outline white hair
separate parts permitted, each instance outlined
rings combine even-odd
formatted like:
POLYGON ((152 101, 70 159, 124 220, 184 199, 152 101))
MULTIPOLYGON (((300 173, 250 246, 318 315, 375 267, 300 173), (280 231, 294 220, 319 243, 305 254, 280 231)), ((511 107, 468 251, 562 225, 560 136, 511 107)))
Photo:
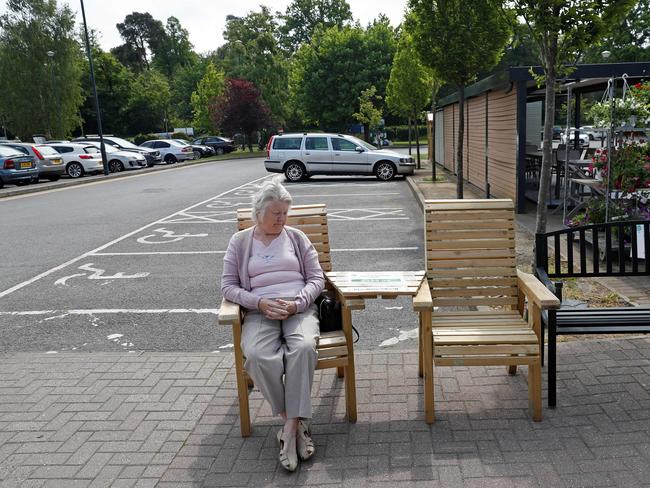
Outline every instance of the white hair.
POLYGON ((264 213, 269 204, 278 201, 292 205, 292 197, 286 189, 280 182, 280 178, 276 177, 261 184, 258 191, 252 197, 252 221, 257 224, 264 213))

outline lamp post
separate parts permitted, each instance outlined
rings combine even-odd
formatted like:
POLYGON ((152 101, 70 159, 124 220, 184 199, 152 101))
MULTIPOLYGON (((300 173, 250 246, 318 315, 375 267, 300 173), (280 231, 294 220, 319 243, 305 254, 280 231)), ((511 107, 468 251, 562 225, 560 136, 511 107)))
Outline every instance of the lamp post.
POLYGON ((104 143, 99 102, 95 80, 93 63, 89 39, 83 0, 80 0, 84 30, 87 54, 89 62, 91 84, 93 89, 97 122, 98 135, 100 140, 100 150, 102 157, 104 174, 107 175, 109 174, 107 157, 104 143))

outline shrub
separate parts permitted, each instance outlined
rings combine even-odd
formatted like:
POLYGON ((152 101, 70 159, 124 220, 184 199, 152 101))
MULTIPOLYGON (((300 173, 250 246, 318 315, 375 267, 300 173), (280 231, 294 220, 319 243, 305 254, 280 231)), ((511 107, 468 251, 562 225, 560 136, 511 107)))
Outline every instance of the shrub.
POLYGON ((170 138, 173 139, 182 139, 188 141, 190 141, 191 140, 189 136, 186 133, 182 132, 175 132, 173 133, 172 133, 170 138))
POLYGON ((155 134, 150 133, 146 134, 138 134, 132 138, 134 143, 134 144, 139 145, 147 141, 156 139, 160 138, 155 134))

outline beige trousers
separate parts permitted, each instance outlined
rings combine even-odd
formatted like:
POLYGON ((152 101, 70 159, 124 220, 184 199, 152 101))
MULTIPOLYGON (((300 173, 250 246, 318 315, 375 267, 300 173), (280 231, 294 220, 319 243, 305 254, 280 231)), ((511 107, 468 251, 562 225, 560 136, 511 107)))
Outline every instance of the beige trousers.
POLYGON ((296 314, 282 321, 268 319, 258 311, 248 312, 244 318, 241 345, 245 359, 244 367, 264 397, 270 403, 274 417, 285 411, 288 418, 312 418, 311 389, 318 355, 316 349, 319 336, 319 324, 316 305, 312 306, 304 312, 296 314))

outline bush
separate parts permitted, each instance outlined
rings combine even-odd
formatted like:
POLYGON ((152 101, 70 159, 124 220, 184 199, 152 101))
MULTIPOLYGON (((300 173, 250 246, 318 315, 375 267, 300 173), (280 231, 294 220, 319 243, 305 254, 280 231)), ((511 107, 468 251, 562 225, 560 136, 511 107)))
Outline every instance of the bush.
MULTIPOLYGON (((385 129, 387 138, 392 141, 408 141, 408 125, 400 125, 398 126, 387 126, 385 129)), ((419 123, 418 126, 418 131, 421 141, 424 135, 426 139, 426 125, 419 123)), ((413 131, 411 136, 413 141, 415 139, 415 132, 413 126, 413 131)))
POLYGON ((173 139, 180 139, 184 140, 189 141, 191 140, 189 136, 186 133, 182 132, 175 132, 173 133, 172 133, 170 138, 173 139))
POLYGON ((132 138, 134 143, 134 144, 139 145, 147 141, 156 139, 160 138, 155 134, 150 133, 146 134, 138 134, 132 138))

